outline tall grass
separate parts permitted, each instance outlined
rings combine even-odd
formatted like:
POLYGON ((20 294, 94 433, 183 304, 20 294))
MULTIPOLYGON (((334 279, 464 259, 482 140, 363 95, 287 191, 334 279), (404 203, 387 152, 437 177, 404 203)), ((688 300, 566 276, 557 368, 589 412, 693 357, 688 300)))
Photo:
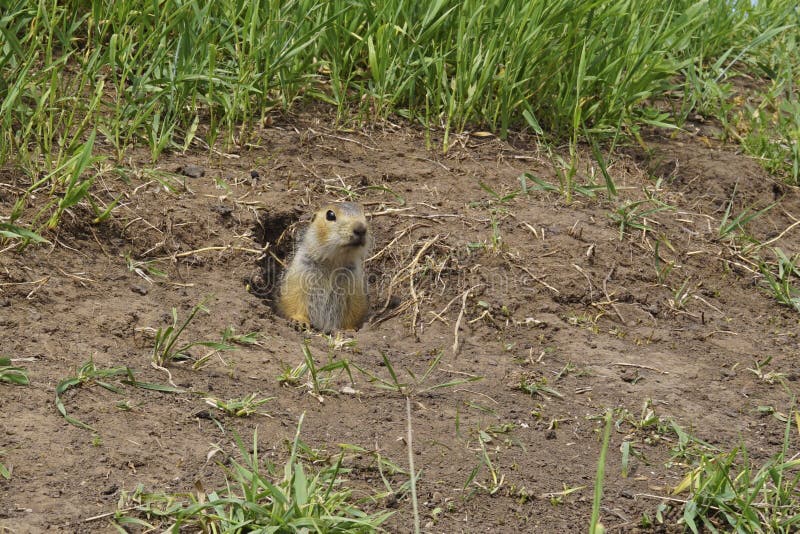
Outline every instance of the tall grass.
POLYGON ((7 0, 0 15, 0 164, 11 162, 21 168, 32 183, 65 163, 94 131, 119 162, 133 144, 146 144, 155 160, 164 150, 185 149, 196 139, 242 144, 271 110, 290 108, 299 101, 320 100, 334 105, 341 121, 372 120, 396 114, 445 130, 444 147, 451 132, 477 127, 491 129, 503 136, 530 123, 551 139, 569 139, 572 145, 587 136, 636 135, 642 124, 665 125, 719 97, 712 84, 723 84, 736 68, 795 80, 798 60, 780 52, 776 42, 795 43, 800 14, 791 0, 752 3, 748 0, 655 0, 527 1, 434 0, 429 2, 352 0, 121 0, 113 3, 100 0, 7 0), (677 94, 684 97, 671 117, 654 105, 677 94))
POLYGON ((574 130, 575 109, 592 131, 615 133, 620 126, 655 120, 644 102, 675 88, 675 75, 692 65, 695 71, 710 67, 717 76, 742 59, 757 63, 749 54, 798 22, 796 10, 789 1, 760 2, 755 6, 748 0, 674 1, 670 2, 613 0, 581 2, 441 0, 431 2, 347 0, 176 1, 147 2, 143 0, 54 2, 11 1, 0 23, 5 42, 0 64, 4 76, 2 118, 5 129, 0 155, 7 160, 11 148, 31 148, 25 141, 38 140, 41 155, 62 146, 91 121, 120 152, 137 139, 147 142, 156 156, 166 148, 185 145, 202 124, 205 135, 236 135, 277 107, 286 108, 304 94, 337 104, 343 117, 354 109, 369 117, 398 113, 422 119, 434 118, 457 130, 478 123, 505 133, 510 126, 523 126, 522 111, 530 111, 546 131, 568 137, 574 130))

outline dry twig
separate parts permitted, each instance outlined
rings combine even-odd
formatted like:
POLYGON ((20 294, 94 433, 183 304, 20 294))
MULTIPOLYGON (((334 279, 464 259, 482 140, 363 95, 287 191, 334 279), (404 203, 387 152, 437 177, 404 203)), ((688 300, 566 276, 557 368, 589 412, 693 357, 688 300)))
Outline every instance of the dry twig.
POLYGON ((661 370, 657 368, 644 365, 627 363, 623 362, 613 362, 612 365, 628 367, 632 367, 645 369, 650 370, 657 372, 661 374, 669 374, 668 372, 661 370))
POLYGON ((459 344, 459 330, 460 326, 465 310, 466 305, 466 301, 470 292, 484 284, 478 284, 464 291, 461 297, 462 301, 462 305, 455 325, 454 332, 454 342, 452 347, 452 351, 454 355, 458 354, 459 344))

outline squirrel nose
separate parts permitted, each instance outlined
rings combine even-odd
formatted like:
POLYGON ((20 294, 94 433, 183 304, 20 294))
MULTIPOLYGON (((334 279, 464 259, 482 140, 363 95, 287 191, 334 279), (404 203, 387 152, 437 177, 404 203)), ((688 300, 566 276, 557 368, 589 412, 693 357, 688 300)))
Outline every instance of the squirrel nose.
POLYGON ((352 230, 354 235, 360 238, 364 238, 367 232, 367 228, 365 224, 361 223, 357 223, 353 228, 352 230))

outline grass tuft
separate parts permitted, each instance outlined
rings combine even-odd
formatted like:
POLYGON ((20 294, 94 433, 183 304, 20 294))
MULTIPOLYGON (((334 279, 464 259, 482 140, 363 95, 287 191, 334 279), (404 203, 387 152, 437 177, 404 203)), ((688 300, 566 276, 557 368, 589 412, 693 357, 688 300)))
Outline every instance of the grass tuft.
POLYGON ((275 399, 275 397, 257 398, 255 392, 249 395, 240 399, 230 399, 226 401, 219 399, 210 397, 204 398, 207 404, 221 410, 229 416, 240 417, 246 417, 255 413, 263 415, 269 415, 256 409, 270 401, 275 399))
POLYGON ((759 466, 751 459, 743 445, 721 454, 701 457, 699 465, 688 474, 675 490, 676 494, 689 490, 690 496, 683 508, 682 522, 695 534, 707 530, 713 532, 722 531, 759 533, 764 532, 795 532, 800 526, 800 458, 789 456, 790 435, 792 428, 792 417, 787 419, 782 450, 759 466))
POLYGON ((773 248, 777 260, 774 265, 762 261, 759 265, 759 269, 764 277, 768 290, 779 303, 792 308, 796 311, 800 312, 800 277, 800 253, 790 258, 779 248, 773 248))
MULTIPOLYGON (((178 340, 185 329, 194 319, 200 311, 208 312, 202 302, 193 307, 186 319, 179 326, 178 321, 177 309, 172 307, 172 324, 165 328, 159 328, 156 332, 154 346, 152 352, 152 361, 155 366, 163 368, 165 364, 175 361, 189 358, 188 350, 195 346, 209 347, 215 351, 225 351, 232 350, 236 347, 224 342, 202 341, 195 341, 179 344, 178 340)), ((223 340, 227 337, 225 331, 223 335, 223 340)), ((231 338, 229 332, 227 336, 231 338)))
POLYGON ((197 494, 175 495, 144 492, 141 486, 132 494, 127 494, 121 499, 115 521, 119 526, 136 525, 168 531, 187 529, 194 531, 225 532, 255 531, 264 532, 315 532, 358 533, 374 532, 391 516, 392 512, 367 513, 353 504, 351 491, 342 486, 348 470, 342 466, 343 452, 334 463, 315 472, 309 472, 298 456, 303 415, 299 420, 290 455, 280 474, 272 464, 263 465, 258 453, 257 430, 253 435, 252 444, 246 445, 236 436, 241 462, 233 460, 226 469, 228 481, 224 489, 205 491, 199 486, 197 494))
POLYGON ((13 366, 10 358, 4 357, 0 357, 0 383, 5 382, 17 385, 28 385, 30 382, 25 369, 19 367, 13 366))
POLYGON ((126 367, 118 367, 102 369, 97 368, 94 361, 90 359, 79 368, 75 376, 69 377, 60 381, 56 387, 55 394, 55 404, 58 411, 69 424, 94 432, 98 432, 93 427, 75 418, 68 415, 63 400, 63 396, 68 390, 85 386, 92 384, 96 384, 113 393, 122 394, 122 389, 104 380, 99 380, 120 376, 126 376, 122 383, 143 389, 173 393, 180 393, 184 391, 177 388, 155 383, 140 382, 136 380, 130 368, 126 367))

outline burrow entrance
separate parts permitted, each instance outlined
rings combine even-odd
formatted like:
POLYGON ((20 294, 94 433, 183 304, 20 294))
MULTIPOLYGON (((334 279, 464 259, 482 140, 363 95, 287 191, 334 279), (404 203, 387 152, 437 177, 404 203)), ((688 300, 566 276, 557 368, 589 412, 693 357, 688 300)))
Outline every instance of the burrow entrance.
POLYGON ((294 207, 285 211, 270 210, 259 215, 253 229, 254 239, 263 247, 267 247, 266 254, 257 261, 258 272, 253 276, 250 282, 250 292, 263 300, 274 309, 277 299, 280 282, 284 267, 290 259, 298 229, 302 212, 294 207))

